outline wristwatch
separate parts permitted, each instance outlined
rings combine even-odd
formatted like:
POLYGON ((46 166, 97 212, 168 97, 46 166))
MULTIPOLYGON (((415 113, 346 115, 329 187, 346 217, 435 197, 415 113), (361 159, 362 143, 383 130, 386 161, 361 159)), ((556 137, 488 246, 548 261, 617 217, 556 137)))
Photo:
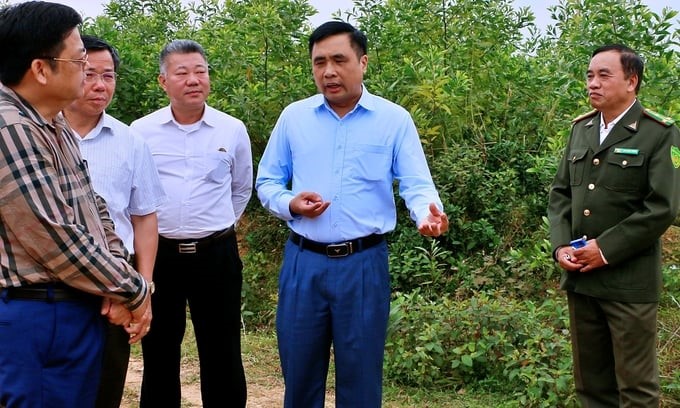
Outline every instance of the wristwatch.
POLYGON ((148 281, 147 283, 148 289, 151 295, 153 295, 155 292, 155 283, 152 281, 148 281))

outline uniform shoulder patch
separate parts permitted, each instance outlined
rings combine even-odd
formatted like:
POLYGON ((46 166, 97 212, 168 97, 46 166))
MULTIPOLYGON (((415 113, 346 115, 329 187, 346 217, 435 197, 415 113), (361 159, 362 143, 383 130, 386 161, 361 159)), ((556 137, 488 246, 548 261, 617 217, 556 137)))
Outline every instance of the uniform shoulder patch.
POLYGON ((595 109, 591 110, 591 111, 581 115, 573 119, 571 122, 574 124, 585 119, 592 117, 599 112, 595 109))
POLYGON ((675 123, 675 120, 670 117, 662 115, 649 109, 645 108, 643 112, 646 116, 661 124, 666 127, 669 127, 675 123))
POLYGON ((672 163, 674 167, 674 168, 679 169, 680 167, 680 148, 676 146, 671 146, 670 152, 671 156, 672 163))

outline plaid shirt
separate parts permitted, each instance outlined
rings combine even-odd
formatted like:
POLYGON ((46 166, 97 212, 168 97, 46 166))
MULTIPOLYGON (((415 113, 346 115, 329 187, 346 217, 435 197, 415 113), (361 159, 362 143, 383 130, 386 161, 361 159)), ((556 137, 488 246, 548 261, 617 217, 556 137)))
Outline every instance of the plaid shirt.
POLYGON ((143 278, 124 261, 128 253, 115 233, 105 203, 93 190, 85 163, 81 157, 76 139, 60 113, 50 124, 29 104, 9 88, 0 86, 0 288, 59 281, 83 291, 123 301, 131 311, 139 306, 147 294, 147 286, 143 278))

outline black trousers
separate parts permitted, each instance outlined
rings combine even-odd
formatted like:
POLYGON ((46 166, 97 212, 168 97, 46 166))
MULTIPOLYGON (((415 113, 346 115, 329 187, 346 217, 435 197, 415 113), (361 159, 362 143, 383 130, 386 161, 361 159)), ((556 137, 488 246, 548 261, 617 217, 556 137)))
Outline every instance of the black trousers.
POLYGON ((122 326, 113 325, 107 322, 103 356, 102 372, 95 407, 98 408, 120 408, 125 385, 126 377, 130 355, 129 335, 122 326))
MULTIPOLYGON (((95 408, 119 408, 121 404, 125 386, 127 372, 129 364, 130 353, 131 347, 129 343, 129 335, 122 326, 114 325, 108 322, 108 318, 104 318, 106 330, 106 334, 103 351, 102 372, 95 405, 95 408)), ((127 261, 130 265, 136 268, 134 260, 134 255, 130 255, 130 257, 127 261)))
POLYGON ((187 302, 195 332, 200 368, 201 391, 203 408, 228 407, 246 407, 246 382, 241 356, 240 332, 241 322, 240 314, 242 278, 242 264, 240 259, 235 234, 197 247, 196 253, 180 253, 177 246, 164 241, 160 242, 154 271, 155 293, 152 298, 152 308, 153 318, 149 334, 142 339, 144 367, 140 408, 179 408, 181 399, 180 369, 181 345, 185 333, 187 302))

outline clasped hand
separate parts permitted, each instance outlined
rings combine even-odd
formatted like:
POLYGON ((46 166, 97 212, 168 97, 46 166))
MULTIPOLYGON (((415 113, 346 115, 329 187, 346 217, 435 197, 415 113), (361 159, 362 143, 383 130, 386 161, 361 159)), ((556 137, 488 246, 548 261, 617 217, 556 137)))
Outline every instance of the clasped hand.
POLYGON ((581 248, 575 249, 570 246, 566 246, 559 248, 556 254, 557 261, 562 268, 568 271, 589 272, 605 265, 598 243, 594 238, 587 241, 585 246, 581 248))
POLYGON ((128 310, 123 304, 115 302, 108 298, 103 298, 101 310, 101 314, 107 317, 111 324, 122 326, 130 335, 129 344, 138 343, 150 330, 152 315, 150 301, 150 296, 147 296, 141 306, 133 311, 128 310))

